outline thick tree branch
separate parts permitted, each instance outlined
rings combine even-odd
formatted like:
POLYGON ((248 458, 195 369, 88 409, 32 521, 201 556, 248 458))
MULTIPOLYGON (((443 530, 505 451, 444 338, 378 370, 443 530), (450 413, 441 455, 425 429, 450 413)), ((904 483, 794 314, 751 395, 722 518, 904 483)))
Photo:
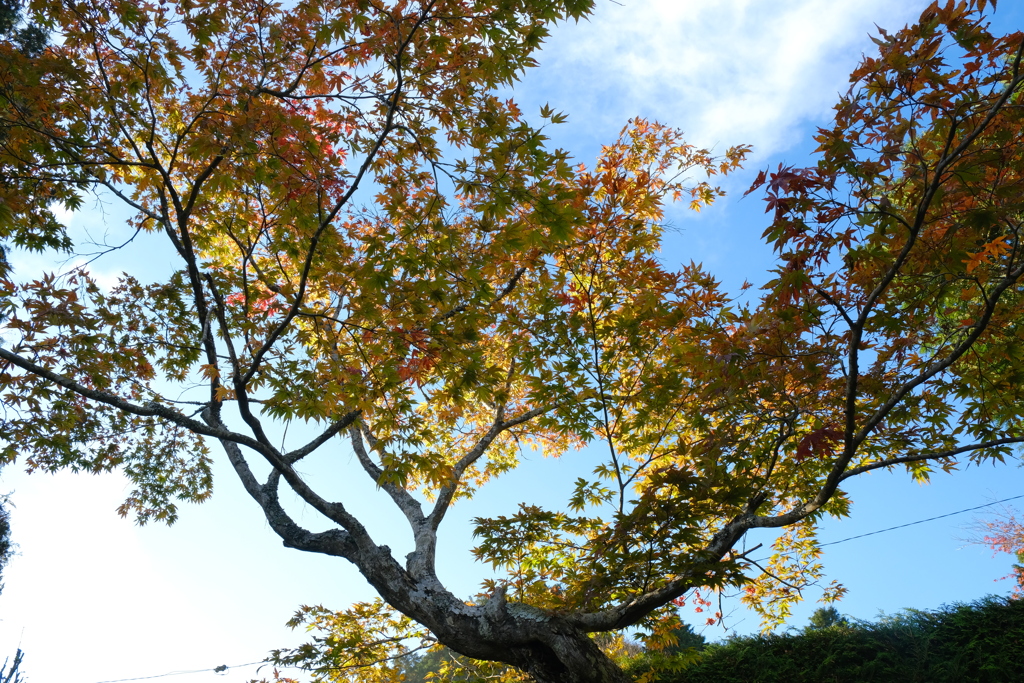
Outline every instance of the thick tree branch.
POLYGON ((361 410, 353 410, 341 417, 333 423, 319 435, 303 446, 289 452, 284 455, 285 460, 291 465, 312 453, 329 440, 351 425, 358 419, 361 414, 361 410))
POLYGON ((478 441, 454 466, 451 481, 440 490, 433 509, 428 518, 429 526, 436 531, 445 516, 460 485, 462 477, 470 466, 482 457, 490 445, 501 433, 526 422, 552 409, 553 406, 547 405, 535 408, 507 421, 503 420, 503 408, 499 408, 496 412, 495 420, 490 428, 478 441))
MULTIPOLYGON (((279 503, 277 490, 280 474, 277 470, 273 470, 267 483, 261 486, 256 479, 238 444, 221 438, 220 442, 226 453, 230 462, 246 491, 260 506, 269 525, 288 547, 342 557, 352 561, 358 554, 357 546, 346 531, 338 530, 315 534, 299 526, 284 510, 279 503)), ((211 413, 205 413, 204 418, 215 425, 215 419, 211 413)))
POLYGON ((935 453, 919 454, 905 456, 872 463, 847 470, 839 480, 842 481, 857 475, 867 472, 896 465, 922 461, 939 460, 987 448, 1024 443, 1024 437, 1008 437, 967 445, 935 453))
POLYGON ((652 611, 683 595, 693 588, 706 585, 708 570, 712 569, 726 556, 749 529, 753 527, 754 515, 746 513, 736 517, 715 534, 703 550, 693 552, 704 560, 697 567, 657 588, 633 597, 619 604, 597 612, 577 613, 569 616, 568 620, 583 631, 598 632, 621 629, 636 623, 652 611))
POLYGON ((187 429, 198 434, 232 442, 245 446, 263 454, 263 445, 250 437, 234 432, 222 427, 214 427, 189 417, 169 407, 153 402, 141 405, 126 400, 112 393, 87 387, 76 381, 54 372, 28 360, 0 346, 0 358, 28 372, 74 392, 90 400, 110 406, 127 413, 144 417, 157 417, 187 429))
POLYGON ((365 447, 360 425, 355 424, 350 426, 348 430, 353 448, 361 465, 375 483, 386 492, 395 504, 403 513, 415 532, 426 520, 420 504, 407 490, 387 480, 382 469, 373 462, 365 447))

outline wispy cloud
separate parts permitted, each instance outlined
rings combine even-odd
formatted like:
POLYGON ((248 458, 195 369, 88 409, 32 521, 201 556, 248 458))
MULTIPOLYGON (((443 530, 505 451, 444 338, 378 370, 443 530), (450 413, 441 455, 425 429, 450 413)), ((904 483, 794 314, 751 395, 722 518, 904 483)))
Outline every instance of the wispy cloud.
POLYGON ((597 13, 586 23, 558 27, 540 55, 541 68, 530 73, 516 95, 530 103, 535 93, 542 93, 553 105, 568 112, 574 129, 571 133, 605 143, 631 116, 651 117, 686 130, 692 143, 721 147, 742 142, 755 145, 759 159, 793 146, 808 121, 825 121, 838 92, 848 88, 848 75, 862 52, 872 47, 868 37, 876 24, 889 28, 900 27, 915 17, 925 3, 884 0, 793 0, 784 3, 761 0, 722 0, 714 3, 688 0, 628 0, 620 4, 599 0, 597 13))

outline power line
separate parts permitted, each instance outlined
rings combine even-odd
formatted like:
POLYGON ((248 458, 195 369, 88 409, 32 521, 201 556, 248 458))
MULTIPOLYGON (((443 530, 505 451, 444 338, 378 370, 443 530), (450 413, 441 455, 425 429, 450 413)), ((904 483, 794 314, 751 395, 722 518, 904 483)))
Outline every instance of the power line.
POLYGON ((891 527, 857 535, 831 542, 819 544, 819 547, 833 545, 869 536, 903 528, 960 514, 989 507, 1014 500, 1024 498, 1024 494, 1016 496, 974 507, 956 511, 933 517, 891 527))
POLYGON ((183 675, 210 672, 222 673, 232 668, 238 668, 267 663, 263 661, 258 661, 249 663, 231 666, 223 665, 211 668, 199 670, 169 672, 167 673, 149 676, 102 681, 96 683, 127 683, 133 681, 147 680, 171 676, 183 675))
MULTIPOLYGON (((1023 498, 1024 494, 1012 497, 920 520, 857 535, 834 541, 818 544, 821 547, 833 545, 920 524, 985 508, 1023 498)), ((231 668, 238 668, 266 663, 263 661, 231 666, 223 665, 208 669, 172 672, 151 676, 103 681, 96 683, 129 683, 135 681, 148 680, 171 676, 210 672, 224 672, 231 668)))

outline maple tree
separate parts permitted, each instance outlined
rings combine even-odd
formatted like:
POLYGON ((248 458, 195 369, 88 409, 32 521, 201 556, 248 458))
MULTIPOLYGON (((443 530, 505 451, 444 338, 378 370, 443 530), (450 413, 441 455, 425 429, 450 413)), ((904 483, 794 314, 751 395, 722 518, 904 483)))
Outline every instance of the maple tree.
MULTIPOLYGON (((154 2, 35 0, 26 16, 58 39, 37 53, 5 45, 0 63, 0 237, 19 247, 61 253, 76 248, 53 208, 77 208, 88 191, 102 191, 131 209, 130 228, 162 237, 177 269, 162 279, 144 267, 103 288, 84 266, 31 279, 3 279, 3 458, 39 470, 123 471, 135 485, 120 512, 172 523, 180 503, 211 495, 211 458, 221 452, 284 545, 351 561, 382 598, 344 611, 305 606, 294 619, 317 634, 308 645, 274 653, 274 662, 307 666, 322 680, 395 681, 403 653, 443 645, 459 655, 442 674, 568 682, 626 681, 615 660, 622 639, 590 637, 641 624, 651 645, 671 645, 681 605, 712 606, 707 591, 737 585, 770 624, 784 618, 803 587, 822 578, 814 527, 823 513, 847 513, 843 481, 874 469, 904 467, 919 479, 965 461, 1004 460, 1021 441, 1021 219, 1023 207, 1022 35, 994 36, 986 29, 984 0, 932 4, 916 25, 877 38, 880 55, 863 60, 830 128, 819 131, 820 163, 761 175, 779 265, 756 303, 738 302, 697 264, 672 271, 659 259, 665 206, 684 197, 697 209, 721 194, 706 177, 735 170, 749 150, 741 145, 716 157, 659 123, 633 120, 593 167, 573 166, 501 91, 528 67, 551 22, 585 16, 590 0, 303 0, 287 5, 251 0, 154 2), (515 465, 526 447, 557 455, 585 445, 596 464, 561 511, 525 505, 511 515, 477 521, 476 557, 502 573, 468 603, 442 585, 434 568, 438 530, 451 506, 515 465), (401 562, 304 465, 335 456, 343 439, 372 488, 383 490, 408 522, 415 549, 401 562), (764 567, 739 546, 753 528, 786 528, 764 567), (329 529, 305 529, 280 491, 293 492, 329 529), (316 426, 316 435, 287 449, 275 429, 297 422, 316 426)), ((554 125, 565 118, 545 106, 540 115, 554 125)))
POLYGON ((976 533, 967 541, 988 547, 997 553, 1006 553, 1015 557, 1017 561, 1012 566, 1011 574, 1001 578, 1014 580, 1013 595, 1018 598, 1024 597, 1024 526, 1019 517, 1019 512, 1009 507, 1005 507, 991 518, 979 520, 973 525, 976 533))

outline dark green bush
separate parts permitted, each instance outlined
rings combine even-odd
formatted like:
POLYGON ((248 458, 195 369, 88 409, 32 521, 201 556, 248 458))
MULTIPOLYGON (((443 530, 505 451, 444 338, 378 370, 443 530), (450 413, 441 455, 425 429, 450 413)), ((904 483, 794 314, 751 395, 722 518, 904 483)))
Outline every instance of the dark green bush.
MULTIPOLYGON (((957 604, 934 611, 909 610, 871 622, 808 629, 801 633, 740 637, 706 647, 689 666, 680 671, 663 673, 655 679, 659 683, 954 683, 1024 681, 1024 600, 990 597, 971 604, 957 604)), ((629 671, 639 676, 645 668, 640 657, 629 671)))

